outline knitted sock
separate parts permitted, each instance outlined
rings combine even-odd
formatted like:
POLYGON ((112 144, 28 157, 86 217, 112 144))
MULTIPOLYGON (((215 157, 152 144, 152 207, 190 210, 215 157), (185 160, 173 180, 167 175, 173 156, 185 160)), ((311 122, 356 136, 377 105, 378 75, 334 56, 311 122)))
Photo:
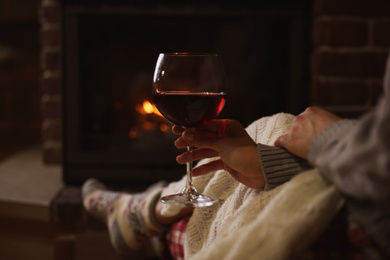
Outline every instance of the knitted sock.
POLYGON ((162 233, 168 229, 156 221, 154 215, 154 208, 164 186, 164 182, 160 182, 148 188, 145 192, 132 194, 121 192, 115 192, 107 190, 106 187, 95 179, 89 179, 84 184, 82 188, 83 203, 87 212, 107 225, 110 236, 111 242, 114 247, 119 253, 124 254, 129 250, 138 250, 148 238, 162 233))

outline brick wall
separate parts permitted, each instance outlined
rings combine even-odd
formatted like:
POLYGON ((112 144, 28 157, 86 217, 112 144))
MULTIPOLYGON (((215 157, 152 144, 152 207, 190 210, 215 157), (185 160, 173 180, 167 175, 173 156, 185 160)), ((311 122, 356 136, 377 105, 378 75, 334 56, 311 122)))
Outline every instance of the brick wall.
POLYGON ((39 61, 39 33, 38 10, 40 4, 40 0, 22 0, 18 1, 8 0, 2 0, 0 3, 0 160, 23 147, 39 141, 40 135, 40 119, 39 102, 40 98, 39 87, 39 71, 38 67, 39 61))
MULTIPOLYGON (((358 116, 374 105, 382 91, 382 79, 390 41, 390 1, 384 0, 373 0, 369 2, 364 0, 314 0, 313 9, 313 26, 312 83, 312 104, 320 106, 343 116, 358 116)), ((41 57, 42 117, 42 132, 44 152, 44 158, 47 163, 61 163, 61 106, 60 53, 60 32, 58 0, 43 0, 41 6, 41 40, 42 44, 41 57)))
POLYGON ((357 116, 376 104, 378 98, 382 92, 382 80, 390 42, 390 1, 382 0, 367 1, 363 0, 316 0, 313 9, 314 20, 313 29, 312 82, 312 103, 339 114, 347 116, 357 116))
POLYGON ((62 151, 61 139, 62 137, 61 131, 62 127, 61 120, 61 73, 60 58, 61 54, 60 37, 60 26, 59 3, 57 0, 43 0, 41 4, 40 14, 41 30, 41 62, 40 66, 41 72, 41 86, 42 96, 41 103, 42 125, 43 155, 45 163, 61 163, 62 151))

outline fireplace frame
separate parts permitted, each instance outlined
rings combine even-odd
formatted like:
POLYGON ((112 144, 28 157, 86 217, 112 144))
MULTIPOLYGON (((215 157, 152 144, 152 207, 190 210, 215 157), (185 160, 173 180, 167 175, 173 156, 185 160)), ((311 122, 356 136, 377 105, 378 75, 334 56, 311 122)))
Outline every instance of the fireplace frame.
POLYGON ((267 1, 259 5, 253 5, 246 1, 240 4, 227 5, 218 0, 212 3, 192 2, 188 4, 181 4, 177 1, 168 1, 166 6, 153 1, 153 5, 146 5, 136 1, 130 4, 124 1, 114 1, 112 5, 105 4, 101 1, 94 2, 86 1, 81 5, 77 1, 65 0, 61 2, 62 44, 62 82, 63 144, 62 161, 64 181, 68 184, 79 184, 88 178, 94 177, 106 182, 132 184, 149 184, 162 179, 169 181, 178 180, 184 173, 184 167, 177 165, 171 153, 161 153, 151 161, 149 152, 111 153, 95 151, 84 151, 80 146, 82 136, 80 132, 81 125, 80 110, 81 98, 79 90, 80 82, 79 68, 80 56, 78 33, 80 15, 117 15, 141 16, 146 15, 163 15, 172 16, 185 15, 208 16, 239 15, 260 16, 277 15, 291 18, 291 31, 294 35, 290 43, 291 53, 289 66, 290 70, 286 96, 286 112, 299 113, 309 102, 309 66, 308 55, 310 51, 310 1, 301 1, 290 6, 287 1, 278 1, 278 4, 269 5, 267 1), (221 8, 226 8, 225 12, 221 14, 221 8), (282 8, 275 8, 280 4, 282 8))

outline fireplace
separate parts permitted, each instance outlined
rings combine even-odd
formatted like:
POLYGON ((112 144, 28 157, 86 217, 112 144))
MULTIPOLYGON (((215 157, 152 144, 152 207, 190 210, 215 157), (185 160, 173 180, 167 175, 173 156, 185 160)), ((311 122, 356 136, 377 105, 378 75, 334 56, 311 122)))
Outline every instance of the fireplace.
POLYGON ((310 6, 309 1, 298 1, 291 5, 289 1, 263 1, 259 3, 244 1, 234 4, 228 4, 217 1, 191 1, 184 4, 179 1, 152 2, 145 4, 140 1, 81 1, 63 0, 60 5, 62 32, 62 73, 63 151, 62 164, 65 183, 79 183, 92 176, 104 181, 114 183, 147 184, 161 179, 176 180, 183 175, 185 168, 176 164, 175 158, 179 153, 172 144, 176 138, 170 131, 170 123, 161 117, 151 101, 151 83, 155 63, 159 52, 216 52, 222 55, 228 80, 227 101, 224 109, 219 117, 237 119, 245 126, 259 117, 281 112, 299 113, 309 102, 308 58, 309 54, 310 6))

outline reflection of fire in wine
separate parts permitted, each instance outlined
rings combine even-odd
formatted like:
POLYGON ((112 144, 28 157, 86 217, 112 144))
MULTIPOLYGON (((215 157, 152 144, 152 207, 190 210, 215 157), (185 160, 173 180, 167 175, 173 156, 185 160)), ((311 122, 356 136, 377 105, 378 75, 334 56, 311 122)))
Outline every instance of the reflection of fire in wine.
POLYGON ((136 138, 139 134, 140 131, 149 131, 147 132, 156 131, 160 131, 166 133, 170 131, 169 122, 163 117, 154 104, 147 100, 145 100, 141 103, 136 104, 135 108, 139 116, 139 127, 133 126, 128 133, 129 138, 136 138))

